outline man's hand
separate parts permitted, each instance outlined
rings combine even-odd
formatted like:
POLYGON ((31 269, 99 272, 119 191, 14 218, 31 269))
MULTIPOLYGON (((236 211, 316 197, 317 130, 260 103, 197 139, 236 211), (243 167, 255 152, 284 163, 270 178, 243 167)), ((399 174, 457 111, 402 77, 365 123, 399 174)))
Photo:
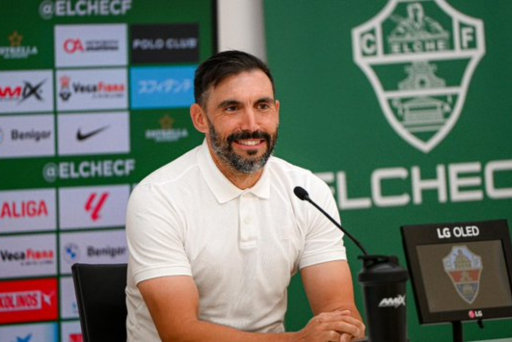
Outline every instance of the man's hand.
POLYGON ((310 341, 328 341, 345 342, 354 340, 364 338, 365 334, 365 327, 362 319, 355 305, 353 292, 351 272, 346 261, 332 261, 304 268, 301 272, 302 279, 306 293, 308 297, 312 311, 316 315, 305 328, 304 331, 308 330, 312 324, 316 329, 321 330, 321 327, 330 332, 325 332, 328 338, 318 339, 313 339, 310 341), (320 318, 324 321, 328 320, 330 325, 328 326, 322 322, 317 322, 320 318))
POLYGON ((300 341, 311 342, 324 342, 328 341, 337 342, 346 342, 353 341, 354 339, 364 337, 365 327, 363 323, 360 320, 353 318, 348 310, 341 311, 336 311, 319 314, 309 321, 306 327, 299 332, 300 341))

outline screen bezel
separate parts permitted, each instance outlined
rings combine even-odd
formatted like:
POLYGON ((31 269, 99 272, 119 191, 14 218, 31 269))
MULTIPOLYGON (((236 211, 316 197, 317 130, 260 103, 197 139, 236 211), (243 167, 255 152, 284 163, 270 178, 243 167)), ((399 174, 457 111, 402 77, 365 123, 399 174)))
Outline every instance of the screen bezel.
POLYGON ((500 307, 482 308, 474 308, 470 310, 450 310, 439 312, 434 312, 430 311, 428 303, 427 292, 424 285, 424 281, 417 249, 418 246, 447 244, 451 245, 470 242, 487 241, 500 241, 503 250, 508 278, 509 288, 512 294, 512 251, 510 235, 507 222, 506 220, 493 220, 491 221, 444 223, 402 226, 401 229, 407 264, 411 278, 413 291, 418 313, 420 324, 436 324, 453 322, 458 321, 469 321, 493 319, 512 317, 512 305, 500 307), (453 237, 440 236, 438 229, 458 227, 465 227, 468 226, 477 226, 479 229, 479 236, 453 237), (470 318, 469 311, 479 311, 478 317, 470 318))

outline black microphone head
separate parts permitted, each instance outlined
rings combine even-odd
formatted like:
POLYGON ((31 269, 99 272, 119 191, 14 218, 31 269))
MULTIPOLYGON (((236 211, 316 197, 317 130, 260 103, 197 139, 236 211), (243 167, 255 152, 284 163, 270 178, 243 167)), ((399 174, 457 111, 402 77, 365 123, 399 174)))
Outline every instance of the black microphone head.
POLYGON ((307 200, 309 199, 309 195, 307 191, 303 188, 299 186, 298 186, 294 188, 294 194, 301 200, 307 200))

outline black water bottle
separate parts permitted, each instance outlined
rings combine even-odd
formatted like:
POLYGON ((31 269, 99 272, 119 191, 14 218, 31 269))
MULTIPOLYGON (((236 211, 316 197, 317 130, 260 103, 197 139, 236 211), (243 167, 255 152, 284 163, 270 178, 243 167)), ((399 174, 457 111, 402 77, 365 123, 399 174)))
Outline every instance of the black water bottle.
POLYGON ((393 256, 363 256, 363 269, 359 274, 359 281, 363 287, 366 313, 367 332, 369 337, 369 342, 407 342, 406 303, 406 285, 408 278, 408 274, 406 270, 399 265, 397 257, 393 256))

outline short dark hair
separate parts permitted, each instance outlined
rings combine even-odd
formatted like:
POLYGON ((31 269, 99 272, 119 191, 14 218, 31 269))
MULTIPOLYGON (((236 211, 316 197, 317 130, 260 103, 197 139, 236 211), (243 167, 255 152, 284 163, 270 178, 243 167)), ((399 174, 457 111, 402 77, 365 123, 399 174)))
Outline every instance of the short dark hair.
POLYGON ((195 72, 194 89, 195 102, 204 107, 208 96, 208 91, 211 86, 215 87, 226 78, 248 71, 256 70, 260 70, 265 73, 271 82, 274 94, 275 94, 274 81, 268 66, 262 61, 256 57, 245 52, 234 50, 229 50, 218 53, 212 56, 200 65, 195 72))

